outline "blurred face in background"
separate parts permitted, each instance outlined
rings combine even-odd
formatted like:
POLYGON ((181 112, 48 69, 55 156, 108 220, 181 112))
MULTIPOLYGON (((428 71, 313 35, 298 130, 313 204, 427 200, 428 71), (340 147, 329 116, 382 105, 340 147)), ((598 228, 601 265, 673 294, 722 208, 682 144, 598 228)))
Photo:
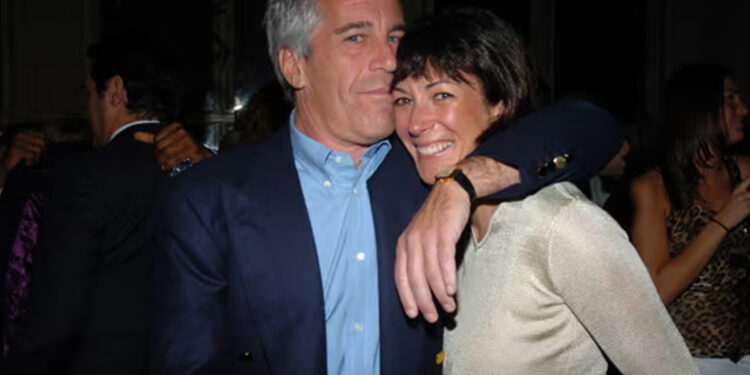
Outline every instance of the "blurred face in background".
POLYGON ((428 184, 434 183, 436 175, 448 167, 454 165, 467 156, 478 146, 478 139, 503 113, 503 104, 489 105, 484 96, 481 82, 473 75, 463 74, 468 83, 451 79, 443 73, 428 69, 425 77, 409 77, 396 84, 392 93, 394 105, 397 134, 414 160, 421 179, 428 184))
POLYGON ((726 129, 726 136, 728 144, 732 145, 744 140, 743 123, 743 118, 747 115, 748 110, 742 100, 740 91, 738 86, 734 80, 725 76, 723 93, 724 101, 724 106, 723 110, 726 129))

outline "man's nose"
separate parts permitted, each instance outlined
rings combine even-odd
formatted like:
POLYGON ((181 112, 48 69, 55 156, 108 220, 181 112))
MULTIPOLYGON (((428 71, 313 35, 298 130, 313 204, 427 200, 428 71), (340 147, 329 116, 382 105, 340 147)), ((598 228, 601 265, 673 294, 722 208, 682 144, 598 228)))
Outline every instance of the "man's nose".
POLYGON ((380 41, 373 46, 374 50, 374 56, 371 67, 372 70, 383 70, 390 73, 394 71, 396 67, 396 58, 397 44, 387 39, 380 41))

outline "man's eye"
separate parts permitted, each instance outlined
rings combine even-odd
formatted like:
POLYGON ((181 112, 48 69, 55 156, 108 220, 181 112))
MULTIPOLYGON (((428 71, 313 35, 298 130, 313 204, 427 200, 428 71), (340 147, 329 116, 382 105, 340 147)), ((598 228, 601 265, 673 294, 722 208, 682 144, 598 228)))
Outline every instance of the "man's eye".
POLYGON ((357 42, 361 42, 362 41, 364 37, 362 35, 356 34, 358 35, 353 35, 346 38, 347 41, 357 42))
POLYGON ((395 98, 394 105, 397 106, 403 106, 408 104, 411 103, 411 99, 404 97, 400 97, 396 99, 395 98))
POLYGON ((389 42, 394 43, 398 43, 400 40, 402 36, 400 35, 389 35, 388 38, 389 42))

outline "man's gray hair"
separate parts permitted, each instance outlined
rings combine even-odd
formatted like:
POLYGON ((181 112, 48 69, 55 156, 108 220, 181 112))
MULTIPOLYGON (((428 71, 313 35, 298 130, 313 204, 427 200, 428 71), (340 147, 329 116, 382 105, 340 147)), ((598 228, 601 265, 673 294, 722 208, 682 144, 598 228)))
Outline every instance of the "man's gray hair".
POLYGON ((293 100, 294 94, 294 88, 285 80, 279 65, 278 51, 283 47, 288 47, 295 51, 299 56, 309 57, 311 50, 310 42, 312 33, 319 20, 317 9, 318 0, 268 0, 264 21, 266 32, 269 55, 278 79, 288 99, 293 100))

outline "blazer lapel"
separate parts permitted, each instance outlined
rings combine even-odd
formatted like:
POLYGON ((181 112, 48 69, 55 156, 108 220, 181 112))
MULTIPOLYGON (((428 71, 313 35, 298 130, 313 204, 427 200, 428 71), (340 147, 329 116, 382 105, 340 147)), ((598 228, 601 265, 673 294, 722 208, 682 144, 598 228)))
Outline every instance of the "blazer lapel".
POLYGON ((237 192, 222 194, 228 198, 223 204, 230 214, 230 240, 252 315, 263 339, 263 345, 274 373, 326 373, 325 361, 326 355, 324 305, 321 278, 313 235, 292 154, 289 129, 276 134, 252 156, 248 180, 237 186, 237 192))

